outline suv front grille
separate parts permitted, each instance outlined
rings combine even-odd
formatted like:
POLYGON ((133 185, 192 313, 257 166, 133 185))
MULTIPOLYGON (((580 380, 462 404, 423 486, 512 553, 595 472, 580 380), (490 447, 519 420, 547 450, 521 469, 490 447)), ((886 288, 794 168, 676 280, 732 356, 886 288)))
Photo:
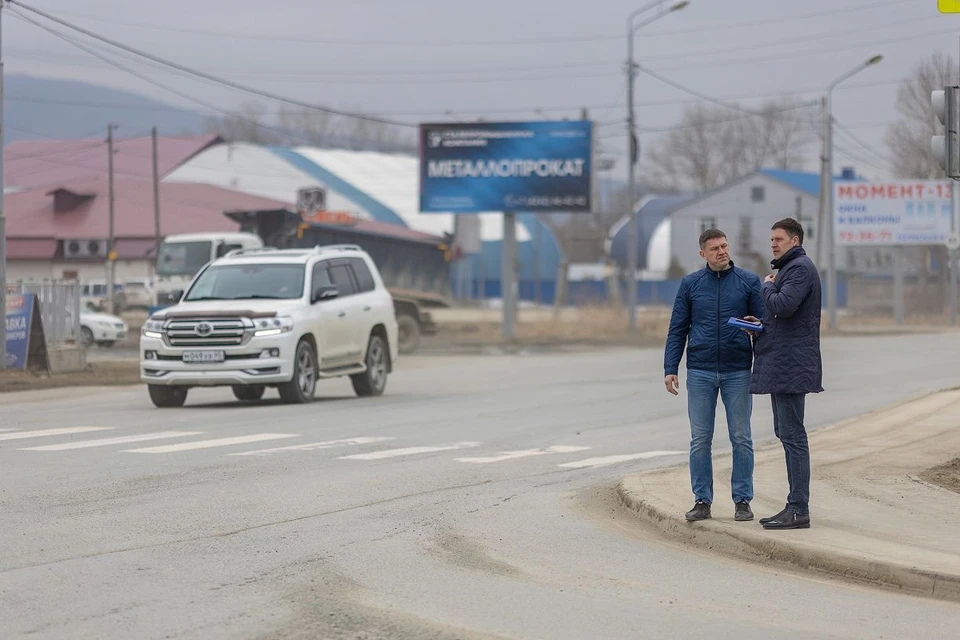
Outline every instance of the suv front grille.
POLYGON ((232 346, 241 345, 244 341, 246 328, 242 318, 215 318, 207 319, 179 319, 170 321, 166 327, 167 340, 171 347, 199 347, 232 346))

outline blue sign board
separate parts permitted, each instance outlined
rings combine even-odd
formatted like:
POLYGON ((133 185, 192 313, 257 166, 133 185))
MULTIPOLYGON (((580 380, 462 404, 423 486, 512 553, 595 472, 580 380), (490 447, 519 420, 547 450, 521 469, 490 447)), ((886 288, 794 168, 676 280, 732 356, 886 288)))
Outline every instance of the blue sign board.
POLYGON ((593 144, 593 126, 591 121, 541 121, 535 122, 421 124, 420 129, 420 211, 426 213, 471 213, 501 211, 508 213, 538 211, 590 212, 592 208, 593 144))
POLYGON ((34 294, 25 294, 21 295, 7 294, 5 318, 6 326, 6 366, 10 369, 26 370, 29 350, 29 343, 35 300, 34 294))

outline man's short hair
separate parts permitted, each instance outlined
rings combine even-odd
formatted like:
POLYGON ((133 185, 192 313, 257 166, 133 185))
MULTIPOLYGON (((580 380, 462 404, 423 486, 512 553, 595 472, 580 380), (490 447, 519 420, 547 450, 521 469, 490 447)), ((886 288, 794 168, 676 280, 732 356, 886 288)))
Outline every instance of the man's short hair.
POLYGON ((796 220, 788 217, 777 222, 772 226, 771 230, 780 229, 784 231, 791 237, 798 237, 800 246, 803 244, 804 234, 803 226, 796 220))
POLYGON ((700 236, 699 241, 700 250, 703 250, 707 242, 711 240, 727 237, 725 233, 718 229, 713 228, 705 230, 700 236))

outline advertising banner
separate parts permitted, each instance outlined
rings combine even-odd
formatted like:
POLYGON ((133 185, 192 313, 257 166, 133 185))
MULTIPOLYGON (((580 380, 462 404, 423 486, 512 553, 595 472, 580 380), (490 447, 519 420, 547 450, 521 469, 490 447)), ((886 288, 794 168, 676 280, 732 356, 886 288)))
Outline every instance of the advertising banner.
POLYGON ((25 370, 27 365, 35 296, 31 294, 8 294, 6 300, 5 320, 6 324, 6 368, 11 369, 25 370))
POLYGON ((420 211, 426 213, 474 213, 494 211, 515 212, 546 211, 591 212, 593 126, 591 121, 541 121, 535 122, 422 124, 420 130, 420 211))
POLYGON ((838 245, 856 246, 883 245, 944 245, 950 235, 952 218, 951 181, 934 180, 930 181, 898 181, 878 183, 844 182, 834 184, 835 221, 835 240, 838 245))

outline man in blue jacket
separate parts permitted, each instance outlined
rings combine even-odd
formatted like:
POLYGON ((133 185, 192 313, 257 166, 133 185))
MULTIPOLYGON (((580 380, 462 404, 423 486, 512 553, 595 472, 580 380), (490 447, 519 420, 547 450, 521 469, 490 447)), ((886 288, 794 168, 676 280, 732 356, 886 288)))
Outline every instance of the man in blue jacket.
POLYGON ((771 231, 772 268, 778 272, 766 277, 761 288, 765 308, 762 331, 754 333, 755 359, 751 388, 753 394, 771 394, 775 434, 781 440, 785 455, 789 492, 784 510, 774 516, 759 519, 765 529, 790 529, 809 528, 810 455, 804 420, 805 394, 822 392, 822 362, 820 346, 821 304, 821 283, 818 270, 802 247, 804 232, 800 223, 790 217, 775 223, 771 231))
POLYGON ((752 510, 754 456, 751 431, 752 399, 750 385, 753 351, 750 339, 742 331, 728 323, 729 317, 762 316, 761 283, 757 275, 735 266, 730 258, 728 240, 722 231, 710 228, 700 236, 700 257, 706 261, 705 267, 683 278, 674 304, 664 356, 665 384, 668 392, 677 396, 679 384, 678 371, 685 346, 687 353, 687 372, 688 412, 691 429, 690 473, 695 502, 693 509, 686 514, 686 519, 692 521, 710 518, 713 499, 712 449, 718 393, 723 401, 733 453, 731 484, 736 521, 753 520, 752 510))

